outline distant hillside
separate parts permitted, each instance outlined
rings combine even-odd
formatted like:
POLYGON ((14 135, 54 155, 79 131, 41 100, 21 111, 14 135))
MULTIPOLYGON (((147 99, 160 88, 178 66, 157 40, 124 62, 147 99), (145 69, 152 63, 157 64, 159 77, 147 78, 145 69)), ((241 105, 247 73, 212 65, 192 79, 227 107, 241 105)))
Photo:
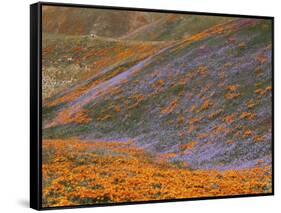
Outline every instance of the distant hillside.
POLYGON ((43 32, 47 33, 51 33, 73 35, 89 35, 91 32, 99 36, 115 38, 125 35, 130 32, 131 32, 140 27, 150 23, 162 16, 155 13, 146 13, 129 11, 125 11, 97 9, 63 7, 43 6, 43 32))
POLYGON ((184 14, 186 15, 173 14, 165 15, 159 19, 151 23, 145 25, 126 35, 121 38, 125 39, 134 40, 152 41, 175 40, 181 39, 185 37, 191 36, 213 26, 219 24, 224 23, 235 18, 211 16, 192 15, 184 14))
POLYGON ((43 32, 51 34, 82 35, 88 35, 92 33, 100 37, 104 37, 144 41, 151 41, 174 40, 193 35, 212 26, 229 21, 234 18, 207 16, 183 14, 184 15, 174 14, 143 12, 112 10, 97 9, 77 8, 44 6, 43 11, 43 32))
MULTIPOLYGON (((271 21, 250 19, 236 19, 220 25, 213 26, 196 34, 161 47, 143 58, 133 62, 102 69, 100 75, 91 77, 46 100, 43 107, 43 138, 50 138, 111 139, 117 140, 131 139, 139 146, 156 155, 170 155, 169 162, 177 164, 184 162, 188 163, 190 169, 240 169, 253 167, 259 164, 269 166, 271 158, 271 82, 271 21)), ((144 36, 138 33, 132 33, 137 38, 144 36)), ((181 30, 176 26, 173 30, 181 30)), ((159 38, 164 39, 160 33, 159 38)))

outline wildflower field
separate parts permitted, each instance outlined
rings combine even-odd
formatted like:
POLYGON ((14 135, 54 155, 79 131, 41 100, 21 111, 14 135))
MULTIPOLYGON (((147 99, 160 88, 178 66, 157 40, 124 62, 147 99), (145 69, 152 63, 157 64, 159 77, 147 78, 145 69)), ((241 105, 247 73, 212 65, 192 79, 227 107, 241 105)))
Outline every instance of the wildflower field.
POLYGON ((222 196, 264 193, 271 191, 271 176, 270 169, 266 167, 262 168, 257 167, 238 171, 232 170, 221 172, 214 170, 209 171, 199 170, 193 171, 189 169, 188 165, 179 165, 167 163, 164 158, 160 159, 156 159, 150 154, 145 152, 141 149, 134 147, 131 141, 125 142, 82 141, 73 139, 71 140, 45 140, 43 148, 44 153, 43 160, 43 202, 44 206, 57 206, 120 202, 128 202, 171 199, 222 196))
POLYGON ((42 119, 42 201, 43 207, 50 207, 145 201, 245 195, 260 195, 272 193, 272 63, 272 23, 270 19, 265 19, 212 16, 185 14, 169 14, 142 12, 44 6, 43 10, 42 65, 42 94, 43 100, 42 119))

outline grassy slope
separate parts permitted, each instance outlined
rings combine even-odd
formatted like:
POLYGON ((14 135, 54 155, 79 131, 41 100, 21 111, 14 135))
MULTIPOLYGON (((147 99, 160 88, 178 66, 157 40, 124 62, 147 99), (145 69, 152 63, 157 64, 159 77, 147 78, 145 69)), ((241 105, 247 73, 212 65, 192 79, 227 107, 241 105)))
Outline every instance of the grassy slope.
MULTIPOLYGON (((96 98, 83 107, 86 118, 79 123, 75 122, 64 125, 44 129, 44 138, 66 138, 70 137, 93 138, 133 138, 138 145, 150 151, 161 154, 166 153, 174 154, 170 161, 175 163, 183 161, 188 162, 193 169, 200 168, 213 168, 222 169, 251 167, 258 164, 268 164, 271 147, 271 106, 269 105, 271 96, 271 69, 270 22, 262 21, 237 20, 232 23, 196 35, 190 39, 186 39, 153 59, 149 65, 136 75, 105 96, 96 98)), ((58 109, 62 109, 73 101, 67 99, 50 107, 44 107, 43 112, 46 119, 55 117, 58 109)))
POLYGON ((84 8, 56 7, 47 6, 43 6, 43 31, 48 33, 52 33, 70 35, 89 35, 90 33, 94 33, 99 36, 115 38, 119 37, 151 22, 158 19, 162 15, 155 13, 148 13, 129 11, 107 10, 84 8))
POLYGON ((172 40, 176 40, 193 35, 218 24, 223 23, 229 21, 234 18, 228 18, 212 16, 207 16, 185 15, 171 14, 173 15, 168 15, 161 17, 163 18, 158 19, 151 23, 145 25, 126 35, 121 38, 125 39, 134 40, 155 41, 172 40))
POLYGON ((161 13, 154 13, 127 11, 105 10, 96 9, 78 8, 48 7, 43 8, 43 20, 44 32, 49 33, 72 35, 89 35, 90 33, 94 33, 99 36, 104 37, 129 39, 130 40, 154 41, 161 40, 175 40, 183 38, 183 37, 193 35, 207 28, 223 22, 231 20, 233 18, 228 18, 212 16, 171 14, 169 15, 161 13))

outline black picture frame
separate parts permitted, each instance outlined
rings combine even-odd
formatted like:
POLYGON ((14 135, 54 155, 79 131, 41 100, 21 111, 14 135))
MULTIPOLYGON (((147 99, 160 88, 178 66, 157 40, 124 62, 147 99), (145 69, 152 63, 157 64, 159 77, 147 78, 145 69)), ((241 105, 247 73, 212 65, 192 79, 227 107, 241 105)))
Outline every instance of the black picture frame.
POLYGON ((183 11, 152 9, 141 8, 119 7, 92 5, 61 3, 45 2, 40 2, 30 5, 30 207, 37 210, 60 209, 90 207, 111 206, 126 205, 152 203, 160 203, 180 201, 205 200, 217 199, 234 198, 265 196, 269 196, 274 195, 274 17, 268 16, 245 15, 237 14, 212 13, 206 12, 183 11), (164 13, 187 14, 212 16, 233 17, 245 18, 264 19, 270 20, 272 25, 272 193, 253 194, 229 196, 195 198, 173 199, 165 200, 130 202, 99 204, 67 206, 57 207, 42 207, 42 6, 74 7, 81 8, 107 9, 118 10, 152 12, 164 13))

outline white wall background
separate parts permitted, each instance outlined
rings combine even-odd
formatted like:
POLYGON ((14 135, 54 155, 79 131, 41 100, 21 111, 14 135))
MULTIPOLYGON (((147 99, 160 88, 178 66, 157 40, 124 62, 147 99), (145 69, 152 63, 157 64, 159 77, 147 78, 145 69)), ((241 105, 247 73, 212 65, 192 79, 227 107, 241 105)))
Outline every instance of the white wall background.
MULTIPOLYGON (((29 0, 10 0, 8 1, 1 1, 0 14, 0 38, 0 140, 0 212, 31 212, 34 210, 29 209, 29 148, 29 4, 36 2, 29 0)), ((281 102, 280 97, 281 89, 280 56, 281 22, 280 24, 281 15, 280 11, 281 5, 280 1, 276 0, 73 0, 64 0, 69 3, 74 3, 119 6, 150 8, 180 10, 208 12, 261 15, 275 16, 275 122, 275 189, 276 195, 272 197, 242 198, 204 201, 196 201, 156 204, 134 205, 129 206, 107 207, 61 210, 65 212, 87 212, 108 213, 112 212, 116 213, 120 212, 124 213, 161 212, 194 212, 198 213, 203 212, 225 212, 229 213, 236 212, 278 212, 278 206, 281 201, 280 188, 280 169, 281 153, 279 141, 281 138, 280 114, 281 102)), ((58 2, 63 2, 65 1, 56 0, 58 2)))

